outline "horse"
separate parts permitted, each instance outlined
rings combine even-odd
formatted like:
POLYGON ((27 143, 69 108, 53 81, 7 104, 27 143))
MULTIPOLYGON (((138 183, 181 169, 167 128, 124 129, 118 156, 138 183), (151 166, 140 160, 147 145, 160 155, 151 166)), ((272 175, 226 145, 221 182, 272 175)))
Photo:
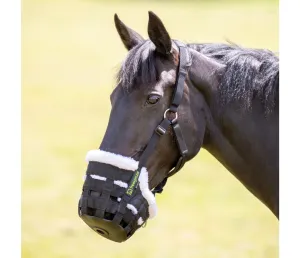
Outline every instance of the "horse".
POLYGON ((112 107, 107 128, 99 149, 88 151, 86 158, 88 164, 83 188, 78 207, 79 216, 90 227, 100 235, 115 242, 122 242, 128 239, 151 218, 155 217, 157 210, 155 194, 161 193, 169 177, 178 172, 184 164, 195 157, 201 148, 206 149, 279 219, 279 58, 269 50, 244 48, 235 44, 197 43, 186 44, 180 41, 172 39, 160 18, 149 10, 148 33, 150 39, 145 39, 122 22, 115 13, 114 20, 117 31, 128 53, 117 75, 117 84, 110 97, 112 107))

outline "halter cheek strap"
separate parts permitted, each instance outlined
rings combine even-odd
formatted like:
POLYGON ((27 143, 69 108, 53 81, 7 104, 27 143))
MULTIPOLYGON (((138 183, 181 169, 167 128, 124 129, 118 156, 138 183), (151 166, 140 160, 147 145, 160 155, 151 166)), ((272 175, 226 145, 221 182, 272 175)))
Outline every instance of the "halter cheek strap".
POLYGON ((146 148, 140 158, 139 166, 142 167, 146 165, 146 162, 155 149, 158 141, 167 131, 170 125, 175 135, 176 142, 180 155, 176 165, 168 174, 163 180, 163 181, 156 186, 152 192, 154 193, 161 193, 166 183, 168 178, 178 172, 184 165, 186 161, 186 157, 188 153, 188 149, 185 142, 180 126, 178 122, 178 115, 177 111, 182 99, 184 88, 184 84, 188 71, 188 69, 191 65, 191 59, 188 50, 186 46, 180 42, 175 41, 179 51, 179 64, 177 68, 177 74, 174 93, 170 107, 164 112, 164 118, 155 130, 146 148), (169 119, 169 114, 172 113, 175 115, 175 119, 169 119))

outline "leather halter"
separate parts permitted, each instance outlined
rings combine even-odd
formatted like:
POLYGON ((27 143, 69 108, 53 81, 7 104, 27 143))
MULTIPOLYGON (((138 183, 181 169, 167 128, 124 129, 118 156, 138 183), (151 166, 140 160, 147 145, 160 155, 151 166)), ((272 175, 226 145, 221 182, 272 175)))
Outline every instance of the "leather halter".
POLYGON ((191 65, 191 59, 188 50, 186 46, 180 42, 175 42, 179 50, 179 64, 177 68, 175 88, 173 95, 172 101, 170 106, 164 113, 164 117, 160 124, 156 128, 146 148, 142 154, 139 161, 139 168, 146 166, 146 162, 154 150, 160 137, 164 135, 167 131, 170 125, 175 135, 176 142, 180 155, 176 165, 160 183, 152 190, 153 194, 162 192, 168 178, 178 172, 185 164, 188 151, 180 126, 178 122, 178 115, 177 111, 182 99, 184 87, 184 83, 188 72, 188 69, 191 65), (169 119, 168 114, 173 113, 176 117, 173 119, 169 119))

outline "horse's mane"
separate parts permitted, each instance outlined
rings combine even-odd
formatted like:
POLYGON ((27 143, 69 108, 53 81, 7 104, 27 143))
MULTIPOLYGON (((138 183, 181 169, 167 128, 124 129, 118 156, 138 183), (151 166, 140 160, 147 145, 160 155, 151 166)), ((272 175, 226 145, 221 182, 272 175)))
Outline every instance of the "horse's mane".
POLYGON ((275 54, 268 50, 260 49, 253 49, 243 48, 236 45, 220 44, 188 44, 189 47, 226 65, 225 71, 219 85, 219 93, 220 93, 218 101, 220 101, 223 106, 228 104, 234 100, 240 100, 243 104, 243 108, 251 109, 252 101, 255 97, 259 98, 264 105, 266 113, 270 113, 278 104, 279 98, 279 59, 275 54))
POLYGON ((155 64, 155 45, 149 40, 147 40, 140 44, 139 44, 130 50, 126 58, 123 62, 120 69, 117 74, 117 81, 125 90, 129 91, 136 87, 141 85, 145 86, 157 81, 158 79, 158 75, 157 70, 155 64))
MULTIPOLYGON (((236 45, 206 43, 208 44, 187 44, 188 47, 197 51, 226 65, 225 71, 219 85, 219 91, 220 95, 218 100, 222 106, 226 105, 235 100, 240 100, 244 108, 251 109, 253 98, 258 97, 263 104, 267 113, 271 112, 275 108, 278 103, 279 89, 279 59, 275 54, 268 50, 253 49, 243 48, 236 45)), ((130 50, 126 58, 123 62, 117 76, 118 83, 124 88, 129 91, 136 87, 143 85, 146 86, 158 80, 158 74, 155 65, 155 45, 149 40, 147 40, 130 50)))

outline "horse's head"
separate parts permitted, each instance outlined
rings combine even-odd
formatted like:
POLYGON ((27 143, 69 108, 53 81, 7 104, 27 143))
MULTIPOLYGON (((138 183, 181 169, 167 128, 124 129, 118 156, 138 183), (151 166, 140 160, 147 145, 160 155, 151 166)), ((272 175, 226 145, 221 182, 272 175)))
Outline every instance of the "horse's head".
POLYGON ((127 239, 150 218, 154 217, 156 213, 156 207, 155 198, 151 190, 160 185, 173 169, 172 173, 178 171, 185 161, 189 160, 197 154, 204 140, 206 125, 206 121, 204 109, 205 103, 204 97, 194 98, 198 91, 196 87, 188 87, 192 83, 189 73, 192 56, 184 44, 172 40, 160 19, 153 13, 149 12, 148 32, 150 40, 144 40, 138 33, 127 27, 115 14, 115 25, 122 41, 129 52, 118 74, 118 84, 111 95, 112 108, 107 129, 99 150, 91 151, 86 155, 89 162, 82 195, 79 205, 79 215, 88 225, 100 234, 114 241, 121 242, 127 239))

